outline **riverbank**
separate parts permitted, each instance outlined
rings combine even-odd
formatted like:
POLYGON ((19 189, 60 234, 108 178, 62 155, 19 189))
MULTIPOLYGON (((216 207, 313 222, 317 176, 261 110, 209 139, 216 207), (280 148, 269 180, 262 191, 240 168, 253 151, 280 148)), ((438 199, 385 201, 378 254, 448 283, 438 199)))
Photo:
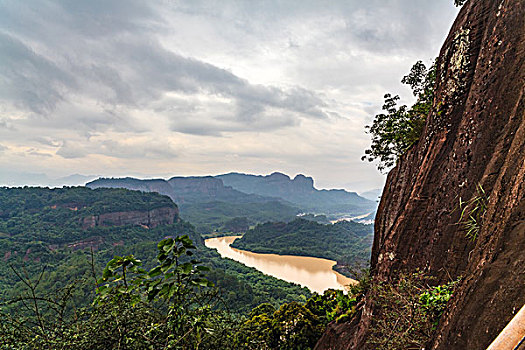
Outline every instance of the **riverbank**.
POLYGON ((373 226, 344 221, 334 224, 322 224, 302 219, 297 219, 291 222, 285 223, 278 222, 261 224, 246 232, 241 239, 237 240, 232 244, 233 248, 264 254, 270 254, 304 256, 322 258, 336 261, 337 265, 334 269, 348 277, 355 278, 353 271, 368 267, 373 240, 373 226))
POLYGON ((328 289, 342 289, 351 284, 358 282, 343 275, 338 272, 333 270, 333 266, 336 265, 336 261, 322 258, 303 256, 270 254, 258 253, 237 249, 230 246, 239 236, 228 236, 226 237, 211 238, 205 240, 205 245, 210 248, 216 249, 222 257, 229 258, 254 268, 268 275, 307 287, 311 290, 320 293, 328 289))

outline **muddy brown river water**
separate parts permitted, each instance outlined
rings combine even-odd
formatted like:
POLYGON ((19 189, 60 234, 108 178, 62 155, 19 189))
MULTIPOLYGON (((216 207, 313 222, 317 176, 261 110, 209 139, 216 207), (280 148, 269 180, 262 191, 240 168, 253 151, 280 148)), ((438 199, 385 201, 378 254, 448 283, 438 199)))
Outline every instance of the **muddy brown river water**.
POLYGON ((331 260, 312 257, 285 255, 255 253, 229 247, 233 241, 242 236, 229 236, 224 237, 206 239, 205 244, 207 247, 217 249, 220 255, 242 263, 248 266, 253 267, 264 273, 289 282, 293 282, 308 288, 313 291, 320 293, 330 288, 335 289, 344 289, 347 285, 357 282, 331 269, 337 263, 331 260))

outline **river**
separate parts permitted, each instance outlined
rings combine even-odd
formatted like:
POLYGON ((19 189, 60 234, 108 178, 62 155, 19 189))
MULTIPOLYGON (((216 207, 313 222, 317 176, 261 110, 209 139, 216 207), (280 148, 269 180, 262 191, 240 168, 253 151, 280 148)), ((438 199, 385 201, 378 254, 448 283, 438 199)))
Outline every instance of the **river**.
POLYGON ((315 292, 321 293, 328 289, 344 289, 344 287, 356 281, 337 272, 331 268, 337 263, 331 260, 319 258, 299 256, 255 253, 229 247, 233 241, 242 236, 228 236, 224 237, 205 239, 205 246, 216 249, 222 257, 226 257, 242 263, 248 266, 253 267, 264 273, 286 281, 296 283, 302 286, 306 287, 315 292))

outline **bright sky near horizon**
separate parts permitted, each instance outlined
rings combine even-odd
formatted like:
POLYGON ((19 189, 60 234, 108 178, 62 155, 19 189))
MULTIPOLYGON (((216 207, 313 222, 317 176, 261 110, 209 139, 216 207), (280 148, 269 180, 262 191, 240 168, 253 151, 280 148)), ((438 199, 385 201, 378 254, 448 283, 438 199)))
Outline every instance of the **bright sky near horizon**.
POLYGON ((358 191, 381 187, 385 179, 372 164, 359 160, 371 141, 363 129, 380 110, 385 92, 399 93, 408 104, 413 100, 410 91, 399 82, 418 59, 428 63, 436 57, 458 11, 451 0, 436 0, 224 1, 30 1, 0 1, 0 180, 19 178, 28 173, 43 173, 50 177, 60 177, 75 173, 112 176, 162 177, 217 174, 234 171, 264 175, 278 170, 293 176, 298 173, 314 177, 317 188, 343 188, 358 191))

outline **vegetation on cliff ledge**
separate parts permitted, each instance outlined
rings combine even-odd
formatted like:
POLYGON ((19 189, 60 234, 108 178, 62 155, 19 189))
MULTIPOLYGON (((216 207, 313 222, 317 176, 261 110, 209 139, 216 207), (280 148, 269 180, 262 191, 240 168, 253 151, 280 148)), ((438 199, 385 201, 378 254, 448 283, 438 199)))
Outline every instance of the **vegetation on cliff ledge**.
POLYGON ((434 98, 434 88, 436 76, 436 68, 435 61, 428 70, 421 60, 413 65, 409 74, 403 77, 402 83, 410 86, 414 95, 418 100, 409 108, 405 105, 397 106, 397 101, 401 98, 397 95, 393 96, 388 93, 383 96, 385 100, 382 108, 385 112, 375 116, 372 124, 365 127, 372 137, 372 143, 370 149, 365 150, 365 155, 361 158, 370 162, 378 161, 377 168, 382 171, 395 165, 398 158, 417 142, 422 132, 428 114, 431 110, 434 98))
POLYGON ((371 287, 370 295, 376 308, 370 327, 370 334, 367 341, 374 349, 381 350, 414 349, 426 348, 426 344, 430 339, 434 332, 450 298, 452 297, 457 280, 443 285, 432 285, 430 278, 418 272, 413 274, 400 274, 397 282, 374 282, 371 287))

